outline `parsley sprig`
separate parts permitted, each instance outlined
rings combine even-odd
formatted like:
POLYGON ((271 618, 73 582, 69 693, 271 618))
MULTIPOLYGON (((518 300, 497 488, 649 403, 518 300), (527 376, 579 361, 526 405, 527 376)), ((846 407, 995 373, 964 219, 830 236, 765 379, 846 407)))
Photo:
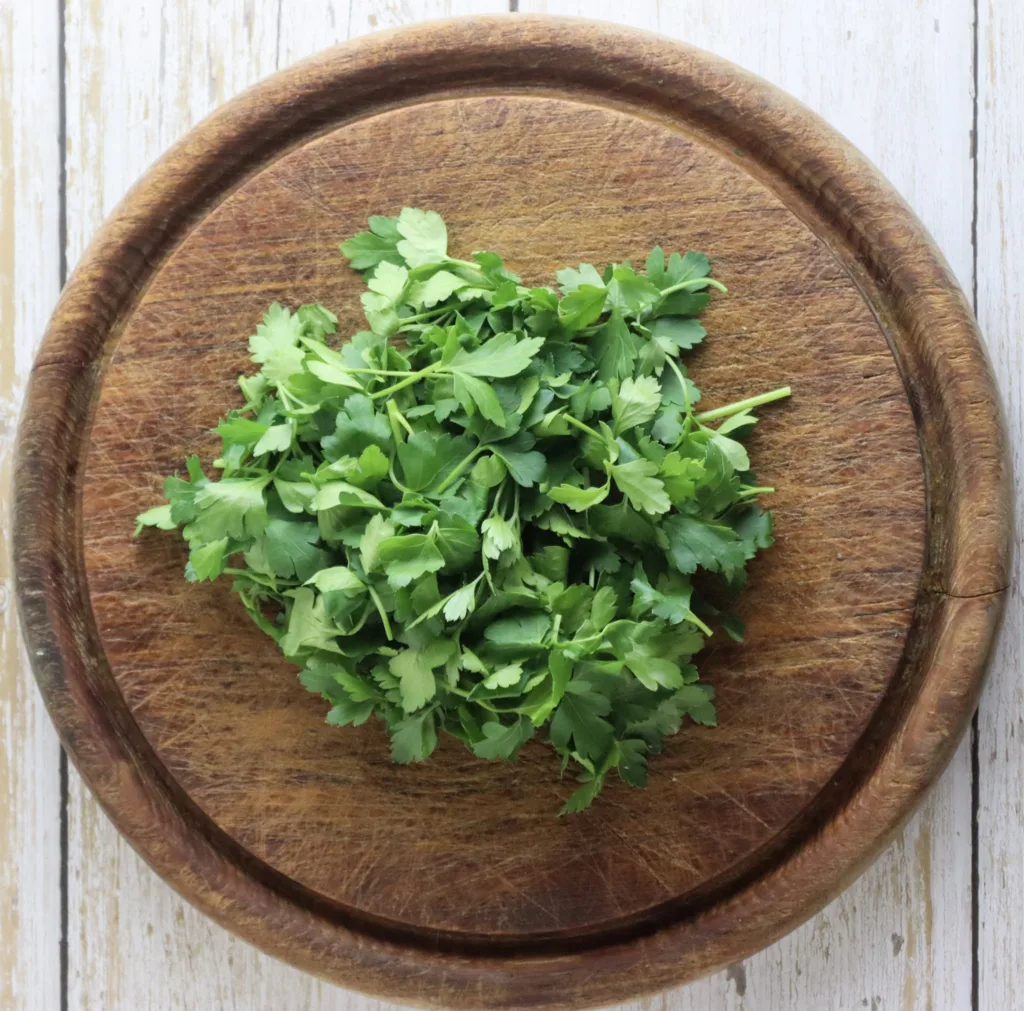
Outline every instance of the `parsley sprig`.
POLYGON ((772 541, 772 517, 755 500, 774 489, 757 485, 742 439, 757 422, 751 410, 790 395, 788 386, 706 411, 681 359, 707 335, 697 318, 717 288, 704 253, 651 253, 641 274, 629 262, 561 269, 557 288, 524 286, 494 252, 477 252, 468 260, 449 257, 446 225, 435 212, 406 208, 395 218, 375 217, 340 249, 367 284, 361 300, 369 328, 337 343, 337 317, 323 305, 271 306, 248 343, 259 372, 238 379, 244 402, 216 427, 223 445, 211 479, 195 456, 163 485, 167 503, 140 514, 137 527, 180 528, 190 550, 185 575, 192 582, 228 575, 252 619, 301 670, 302 685, 329 701, 328 723, 340 726, 380 718, 387 726, 396 763, 427 759, 443 731, 460 739, 481 759, 512 759, 532 737, 545 738, 582 783, 562 810, 573 813, 589 806, 613 772, 634 788, 646 785, 648 760, 683 723, 715 724, 713 694, 692 661, 716 626, 740 640, 743 626, 726 608, 745 583, 745 564, 772 541))

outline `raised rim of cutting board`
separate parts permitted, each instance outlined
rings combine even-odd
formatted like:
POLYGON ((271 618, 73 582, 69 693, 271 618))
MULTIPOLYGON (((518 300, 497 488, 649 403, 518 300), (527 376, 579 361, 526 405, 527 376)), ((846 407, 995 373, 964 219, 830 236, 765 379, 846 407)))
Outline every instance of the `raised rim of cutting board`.
POLYGON ((155 870, 199 909, 270 953, 338 983, 386 998, 449 1008, 608 1004, 683 982, 753 953, 802 922, 847 886, 891 838, 950 759, 976 704, 1006 588, 1011 545, 1010 480, 998 400, 972 314, 947 264, 911 211, 863 156, 810 111, 772 86, 714 56, 655 35, 578 19, 499 15, 428 23, 374 35, 327 51, 273 77, 219 109, 165 155, 132 190, 98 233, 62 294, 30 378, 17 451, 14 536, 17 590, 29 655, 51 715, 76 766, 118 828, 155 870), (784 853, 699 908, 670 908, 643 932, 586 938, 574 950, 520 952, 411 937, 386 925, 344 914, 247 854, 197 811, 152 752, 117 691, 99 643, 83 566, 80 490, 91 412, 108 352, 152 275, 195 223, 245 177, 288 149, 346 121, 422 98, 506 90, 569 94, 686 124, 688 133, 745 153, 745 163, 832 247, 877 313, 895 356, 917 424, 926 476, 928 538, 920 591, 902 668, 868 731, 881 745, 825 788, 840 798, 784 853))

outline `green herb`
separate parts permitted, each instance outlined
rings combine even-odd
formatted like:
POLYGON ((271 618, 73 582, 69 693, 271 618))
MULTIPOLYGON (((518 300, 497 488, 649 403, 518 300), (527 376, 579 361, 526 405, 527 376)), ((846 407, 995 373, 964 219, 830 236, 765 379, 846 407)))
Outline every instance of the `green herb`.
POLYGON ((563 809, 572 813, 588 807, 613 772, 634 788, 646 785, 647 761, 685 720, 714 726, 713 688, 701 682, 693 662, 716 623, 732 638, 742 638, 742 625, 726 608, 744 584, 746 563, 772 542, 772 518, 755 500, 772 489, 758 486, 741 439, 756 424, 752 409, 790 395, 788 386, 699 412, 700 395, 680 358, 706 336, 697 318, 716 288, 706 255, 652 252, 640 274, 628 262, 559 270, 560 289, 524 286, 493 251, 451 258, 445 222, 434 212, 407 208, 396 218, 378 217, 340 248, 368 285, 361 299, 369 328, 336 343, 336 316, 322 305, 272 306, 248 343, 259 372, 239 379, 245 405, 229 412, 216 430, 223 442, 213 478, 192 457, 187 476, 166 479, 166 504, 140 513, 137 527, 180 528, 190 550, 185 575, 191 582, 228 575, 253 620, 301 670, 300 682, 332 705, 326 721, 339 726, 381 718, 390 733, 395 762, 421 761, 435 749, 442 731, 458 738, 480 759, 512 759, 532 737, 545 738, 583 783, 563 809))

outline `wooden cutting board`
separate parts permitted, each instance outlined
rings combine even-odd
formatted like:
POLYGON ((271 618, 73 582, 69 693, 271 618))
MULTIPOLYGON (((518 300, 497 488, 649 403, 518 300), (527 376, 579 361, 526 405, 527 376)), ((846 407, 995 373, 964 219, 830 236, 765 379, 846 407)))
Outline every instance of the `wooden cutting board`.
POLYGON ((946 265, 912 214, 860 155, 798 103, 720 60, 657 37, 586 22, 518 16, 435 23, 357 41, 281 73, 211 116, 152 169, 104 226, 64 291, 33 372, 20 436, 16 524, 18 588, 30 657, 65 746, 112 819, 151 865, 197 906, 256 945, 336 982, 393 999, 448 1008, 603 1005, 685 981, 768 944, 824 905, 878 853, 949 759, 973 709, 1007 583, 1009 487, 998 408, 972 316, 946 265), (708 407, 789 382, 793 400, 765 411, 750 445, 761 483, 776 485, 776 546, 755 562, 742 606, 747 642, 712 645, 699 659, 719 695, 719 728, 687 727, 653 763, 646 792, 612 784, 589 814, 557 821, 553 814, 569 791, 543 743, 529 744, 516 764, 482 763, 450 740, 423 766, 394 767, 380 727, 334 729, 271 642, 253 627, 227 586, 183 582, 184 546, 171 535, 132 540, 133 519, 190 452, 211 459, 217 418, 236 403, 235 376, 248 368, 246 338, 269 303, 323 302, 339 312, 343 333, 360 329, 359 281, 336 250, 372 213, 395 214, 404 205, 436 209, 447 219, 454 255, 495 248, 528 282, 547 283, 562 264, 642 258, 651 247, 706 249, 729 290, 706 312, 707 343, 690 361, 708 407))

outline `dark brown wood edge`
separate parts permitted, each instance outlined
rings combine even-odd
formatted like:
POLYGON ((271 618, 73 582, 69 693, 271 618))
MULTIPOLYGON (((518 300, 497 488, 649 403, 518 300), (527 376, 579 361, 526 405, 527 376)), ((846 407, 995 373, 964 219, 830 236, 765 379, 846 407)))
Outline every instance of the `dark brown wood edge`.
POLYGON ((565 19, 499 17, 437 23, 381 35, 326 53, 276 77, 222 108, 160 161, 108 221, 63 294, 33 374, 22 426, 16 482, 15 551, 19 597, 30 653, 48 705, 75 762, 121 830, 151 864, 191 901, 253 942, 322 976, 387 997, 463 1007, 606 1003, 682 981, 758 949, 809 916, 853 877, 895 831, 952 753, 979 692, 984 660, 1000 609, 1009 552, 1009 485, 997 402, 970 313, 944 263, 911 213, 857 153, 793 100, 714 57, 642 33, 565 19), (523 949, 517 959, 409 946, 375 930, 351 929, 294 891, 281 890, 197 824, 168 786, 111 680, 98 644, 82 568, 78 504, 88 413, 113 332, 152 272, 196 219, 266 155, 350 117, 442 89, 516 87, 526 67, 534 79, 588 98, 637 105, 760 156, 749 163, 826 235, 884 317, 919 425, 929 481, 930 556, 902 674, 855 754, 807 817, 799 840, 768 875, 759 862, 712 905, 653 914, 647 936, 609 937, 601 948, 547 955, 523 949), (177 210, 195 194, 192 219, 177 210), (921 291, 930 296, 925 312, 914 301, 921 291), (728 914, 742 902, 742 923, 728 914), (403 82, 382 94, 382 82, 403 82))

